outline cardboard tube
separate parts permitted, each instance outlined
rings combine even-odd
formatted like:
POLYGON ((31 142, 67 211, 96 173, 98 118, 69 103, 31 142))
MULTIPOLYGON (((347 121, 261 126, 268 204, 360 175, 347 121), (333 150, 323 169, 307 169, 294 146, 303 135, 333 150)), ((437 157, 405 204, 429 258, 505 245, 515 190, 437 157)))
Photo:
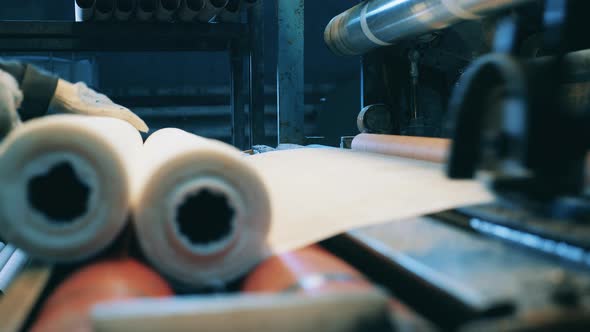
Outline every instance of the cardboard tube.
POLYGON ((181 0, 159 0, 156 12, 156 19, 160 21, 173 21, 175 13, 179 10, 180 6, 181 0))
POLYGON ((440 163, 445 163, 448 150, 450 146, 450 139, 420 137, 388 135, 368 134, 360 134, 355 137, 352 143, 352 149, 358 151, 370 152, 401 157, 440 163))
POLYGON ((317 245, 313 245, 293 252, 271 257, 259 265, 243 282, 242 290, 246 292, 272 292, 297 291, 312 294, 334 291, 347 291, 359 289, 369 289, 373 287, 363 276, 363 275, 345 262, 317 245))
POLYGON ((205 0, 182 0, 181 6, 178 15, 179 20, 185 22, 190 22, 194 20, 202 9, 204 9, 205 5, 205 0))
POLYGON ((94 15, 94 19, 98 21, 104 21, 108 20, 112 18, 115 10, 115 0, 96 0, 95 10, 94 15))
POLYGON ((221 22, 239 22, 240 20, 242 5, 242 0, 229 0, 229 1, 222 11, 216 16, 216 21, 221 22))
POLYGON ((141 148, 142 138, 138 131, 125 121, 109 118, 74 115, 53 115, 29 121, 11 132, 0 147, 0 234, 5 240, 35 257, 50 261, 67 262, 81 260, 92 256, 108 246, 124 227, 130 211, 130 190, 128 169, 141 148))
POLYGON ((114 16, 117 20, 122 21, 128 21, 132 16, 135 10, 137 4, 137 0, 116 0, 116 2, 114 16))
POLYGON ((159 0, 138 0, 136 15, 137 20, 142 21, 148 21, 154 18, 155 13, 157 9, 159 0))
POLYGON ((212 20, 218 14, 222 11, 224 7, 228 4, 229 0, 205 0, 205 7, 198 13, 197 20, 201 22, 208 22, 212 20))
POLYGON ((199 137, 180 130, 168 128, 158 131, 150 136, 145 143, 136 176, 134 211, 134 222, 140 245, 147 259, 164 274, 181 284, 191 287, 218 286, 242 276, 267 256, 266 239, 270 225, 270 199, 260 176, 247 162, 237 149, 224 143, 199 137))
POLYGON ((128 259, 119 261, 103 261, 83 268, 66 279, 49 297, 44 303, 37 319, 30 331, 35 332, 91 331, 90 313, 93 307, 99 303, 145 297, 165 297, 173 295, 171 288, 158 274, 136 261, 128 259))
POLYGON ((92 19, 94 15, 96 0, 74 0, 75 12, 75 19, 77 22, 82 21, 88 21, 92 19))

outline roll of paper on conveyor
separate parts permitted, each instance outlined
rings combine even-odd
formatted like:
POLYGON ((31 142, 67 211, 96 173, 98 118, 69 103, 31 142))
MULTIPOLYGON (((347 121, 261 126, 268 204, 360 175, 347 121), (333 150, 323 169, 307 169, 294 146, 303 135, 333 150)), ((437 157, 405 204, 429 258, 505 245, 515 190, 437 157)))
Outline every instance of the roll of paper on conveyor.
POLYGON ((407 158, 440 163, 444 163, 446 160, 451 141, 447 139, 438 138, 406 136, 371 134, 359 134, 354 139, 352 143, 352 149, 357 151, 370 152, 407 158))
POLYGON ((171 288, 158 274, 142 264, 130 259, 104 261, 82 268, 67 278, 53 292, 43 303, 39 314, 30 332, 67 332, 92 331, 90 319, 90 312, 93 307, 100 303, 137 298, 169 297, 173 295, 171 288))
POLYGON ((266 241, 270 226, 270 200, 265 186, 260 176, 234 147, 221 142, 202 138, 177 129, 168 128, 158 131, 151 135, 145 143, 136 176, 134 203, 134 222, 139 243, 148 261, 165 275, 184 286, 193 287, 214 287, 242 276, 268 255, 266 241))
POLYGON ((96 4, 96 0, 74 0, 75 14, 75 21, 88 21, 93 18, 96 4))
POLYGON ((361 273, 345 262, 317 245, 313 245, 298 250, 269 258, 259 265, 254 271, 249 274, 243 283, 242 290, 246 292, 274 292, 295 291, 312 294, 333 291, 345 291, 369 289, 373 287, 364 277, 361 273))
POLYGON ((29 121, 11 132, 0 146, 0 237, 34 257, 53 262, 71 262, 85 259, 96 254, 111 244, 124 227, 130 212, 130 196, 131 190, 128 169, 142 146, 142 138, 138 131, 125 121, 110 118, 73 115, 53 115, 29 121))

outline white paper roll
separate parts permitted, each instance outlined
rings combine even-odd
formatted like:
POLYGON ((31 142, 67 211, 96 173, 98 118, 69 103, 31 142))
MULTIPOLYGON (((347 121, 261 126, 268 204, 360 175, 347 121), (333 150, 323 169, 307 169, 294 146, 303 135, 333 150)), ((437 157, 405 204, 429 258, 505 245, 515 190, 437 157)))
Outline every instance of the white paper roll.
POLYGON ((147 21, 153 19, 158 5, 159 0, 138 0, 136 15, 136 18, 140 21, 147 21))
POLYGON ((12 284, 21 271, 25 268, 26 264, 29 262, 29 258, 27 254, 18 248, 11 256, 4 266, 0 270, 0 293, 4 294, 12 284))
POLYGON ((94 15, 95 8, 96 2, 95 0, 74 0, 75 12, 75 20, 79 22, 80 21, 88 21, 92 19, 94 15))
POLYGON ((116 0, 116 2, 114 14, 115 18, 120 21, 127 21, 131 18, 134 13, 137 4, 137 0, 116 0))
POLYGON ((92 256, 109 245, 123 228, 130 211, 130 189, 128 169, 141 148, 142 140, 138 131, 126 122, 116 119, 75 115, 55 115, 28 121, 13 131, 0 146, 0 236, 8 242, 24 250, 30 255, 50 261, 76 261, 92 256))
POLYGON ((224 143, 199 137, 177 129, 163 129, 151 135, 145 143, 138 168, 135 173, 134 220, 140 245, 147 259, 164 274, 184 285, 194 287, 217 286, 242 276, 267 255, 266 240, 270 224, 270 204, 266 189, 259 175, 246 161, 238 150, 224 143))
POLYGON ((115 0, 96 0, 95 10, 94 15, 94 19, 98 21, 104 21, 108 20, 112 18, 115 10, 115 0))
POLYGON ((181 6, 178 15, 179 20, 185 22, 190 22, 194 20, 202 9, 205 7, 205 0, 182 0, 181 6))
POLYGON ((205 6, 199 13, 196 20, 203 22, 208 22, 212 20, 216 15, 220 13, 227 4, 229 0, 205 0, 205 6))
POLYGON ((159 0, 156 12, 156 19, 160 21, 171 21, 174 19, 175 13, 179 10, 180 6, 181 0, 159 0))

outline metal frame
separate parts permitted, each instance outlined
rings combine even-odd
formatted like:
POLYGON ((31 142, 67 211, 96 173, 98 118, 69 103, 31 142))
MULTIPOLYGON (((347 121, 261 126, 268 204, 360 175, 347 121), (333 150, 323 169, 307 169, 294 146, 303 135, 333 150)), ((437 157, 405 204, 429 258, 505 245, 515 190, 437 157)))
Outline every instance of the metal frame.
POLYGON ((259 0, 257 5, 249 9, 247 23, 222 23, 214 24, 196 23, 192 24, 129 22, 69 22, 47 21, 0 21, 0 52, 46 52, 63 51, 67 52, 102 51, 121 52, 130 51, 134 52, 151 51, 228 51, 231 69, 231 95, 233 144, 239 149, 247 149, 250 145, 265 141, 264 122, 264 54, 263 22, 262 17, 264 1, 259 0), (249 121, 244 107, 249 103, 250 117, 249 121), (250 126, 250 140, 248 140, 246 126, 250 126), (249 69, 255 74, 249 76, 249 69))

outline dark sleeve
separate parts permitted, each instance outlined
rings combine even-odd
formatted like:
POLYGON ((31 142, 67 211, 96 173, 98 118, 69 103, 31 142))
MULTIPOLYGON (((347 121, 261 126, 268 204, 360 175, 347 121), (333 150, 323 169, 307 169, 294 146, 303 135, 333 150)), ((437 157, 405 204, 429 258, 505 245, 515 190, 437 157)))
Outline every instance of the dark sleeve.
POLYGON ((6 62, 0 60, 0 68, 14 77, 18 83, 20 88, 23 92, 24 98, 19 111, 19 115, 23 121, 42 116, 46 114, 49 107, 50 102, 54 95, 58 81, 58 77, 43 71, 31 65, 17 62, 6 62))

